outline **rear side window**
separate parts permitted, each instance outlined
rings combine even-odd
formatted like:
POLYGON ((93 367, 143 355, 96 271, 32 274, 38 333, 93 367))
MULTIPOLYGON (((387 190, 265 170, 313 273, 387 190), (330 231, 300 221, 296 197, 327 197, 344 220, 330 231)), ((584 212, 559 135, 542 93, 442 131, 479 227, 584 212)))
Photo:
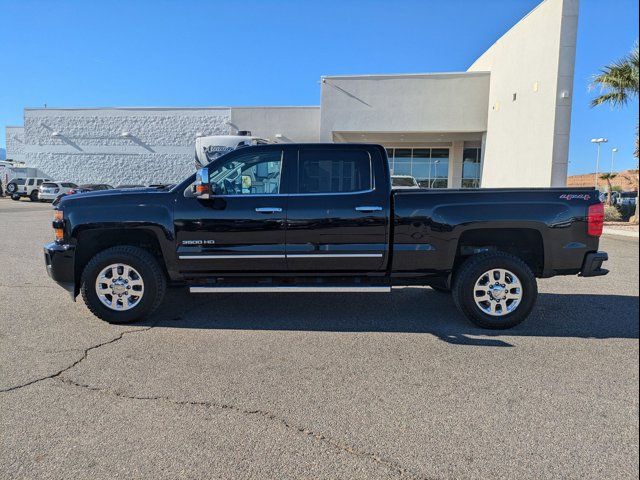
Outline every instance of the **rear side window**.
POLYGON ((37 179, 37 185, 39 186, 43 183, 43 179, 37 179))
POLYGON ((313 149, 300 149, 298 168, 298 193, 309 194, 334 193, 346 193, 370 190, 372 186, 371 162, 369 154, 365 150, 313 149))
POLYGON ((17 184, 15 185, 24 185, 26 181, 24 178, 18 178, 13 181, 17 184))

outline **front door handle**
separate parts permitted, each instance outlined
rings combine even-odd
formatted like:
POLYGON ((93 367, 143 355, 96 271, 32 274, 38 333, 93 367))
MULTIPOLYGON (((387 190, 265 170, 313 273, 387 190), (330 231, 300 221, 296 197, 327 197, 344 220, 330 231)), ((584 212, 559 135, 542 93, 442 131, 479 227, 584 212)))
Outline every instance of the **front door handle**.
POLYGON ((382 207, 378 206, 358 206, 360 207, 356 207, 355 210, 361 212, 367 212, 382 211, 383 209, 382 207))
POLYGON ((255 208, 255 211, 259 213, 275 213, 282 212, 282 208, 276 207, 258 207, 260 208, 255 208))

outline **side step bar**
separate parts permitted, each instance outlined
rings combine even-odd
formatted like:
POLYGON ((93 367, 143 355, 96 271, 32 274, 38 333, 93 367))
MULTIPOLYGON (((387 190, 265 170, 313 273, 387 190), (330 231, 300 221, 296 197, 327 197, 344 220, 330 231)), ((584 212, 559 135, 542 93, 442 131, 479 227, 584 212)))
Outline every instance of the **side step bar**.
POLYGON ((359 286, 354 285, 344 286, 319 285, 317 286, 193 286, 189 289, 191 293, 263 293, 267 292, 280 293, 302 293, 319 292, 336 293, 341 292, 378 293, 387 293, 391 292, 391 286, 369 286, 365 285, 359 286))

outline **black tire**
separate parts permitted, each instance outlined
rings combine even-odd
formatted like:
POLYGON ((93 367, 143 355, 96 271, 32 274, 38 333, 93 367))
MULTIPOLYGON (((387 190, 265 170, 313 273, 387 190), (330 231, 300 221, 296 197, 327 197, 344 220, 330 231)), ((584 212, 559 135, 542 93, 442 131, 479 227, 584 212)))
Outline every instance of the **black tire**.
POLYGON ((458 309, 473 323, 483 328, 492 329, 506 329, 518 325, 528 317, 534 306, 538 295, 537 284, 535 276, 527 264, 519 258, 504 252, 490 252, 472 256, 461 265, 454 278, 452 293, 454 301, 458 309), (493 269, 504 269, 516 275, 520 281, 522 288, 522 297, 519 304, 513 311, 502 316, 493 316, 485 312, 477 305, 474 297, 476 281, 486 272, 493 269))
POLYGON ((15 194, 11 196, 11 199, 15 201, 19 201, 21 197, 18 195, 15 194))
POLYGON ((17 188, 17 184, 14 182, 9 182, 7 185, 6 190, 8 194, 12 194, 16 192, 17 188))
POLYGON ((37 190, 33 190, 29 196, 30 201, 35 202, 37 202, 39 199, 39 191, 37 190))
POLYGON ((81 279, 81 292, 83 300, 91 312, 99 318, 110 323, 123 324, 141 320, 153 313, 161 303, 166 290, 166 280, 165 275, 158 262, 148 251, 132 246, 116 246, 96 254, 85 266, 81 279), (138 304, 128 310, 116 311, 104 305, 100 300, 96 292, 95 285, 97 277, 103 269, 114 263, 122 263, 130 266, 139 272, 144 282, 144 293, 138 304))

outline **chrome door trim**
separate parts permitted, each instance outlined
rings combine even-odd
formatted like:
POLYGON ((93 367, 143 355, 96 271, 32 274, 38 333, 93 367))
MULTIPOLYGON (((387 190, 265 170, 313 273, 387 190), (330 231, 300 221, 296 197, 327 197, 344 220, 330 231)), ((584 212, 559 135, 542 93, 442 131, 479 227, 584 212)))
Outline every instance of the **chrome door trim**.
POLYGON ((179 260, 198 260, 221 259, 264 259, 283 258, 287 257, 283 254, 262 255, 240 254, 230 254, 222 255, 212 254, 210 255, 179 255, 179 260))
POLYGON ((287 258, 379 258, 384 255, 380 253, 370 254, 332 254, 318 253, 316 254, 287 254, 287 258))
POLYGON ((254 259, 277 258, 379 258, 383 257, 383 253, 367 254, 326 254, 322 253, 314 254, 280 254, 262 255, 240 254, 232 254, 221 255, 217 254, 179 255, 179 260, 183 260, 228 259, 254 259))

